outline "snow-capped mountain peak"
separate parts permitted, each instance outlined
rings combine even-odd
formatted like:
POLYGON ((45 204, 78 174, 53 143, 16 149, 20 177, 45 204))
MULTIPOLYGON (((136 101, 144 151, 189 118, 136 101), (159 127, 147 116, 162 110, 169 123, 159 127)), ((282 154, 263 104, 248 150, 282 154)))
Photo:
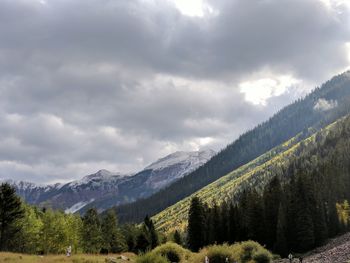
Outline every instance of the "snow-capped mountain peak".
POLYGON ((76 187, 89 184, 92 183, 99 183, 97 182, 105 183, 114 181, 118 180, 122 178, 127 175, 117 174, 119 173, 113 173, 107 170, 103 169, 102 169, 93 174, 88 175, 84 177, 81 179, 73 181, 70 183, 68 184, 72 187, 76 187))
POLYGON ((208 149, 209 150, 197 151, 193 151, 189 152, 183 151, 178 151, 161 158, 155 162, 146 167, 144 170, 158 170, 163 169, 170 166, 186 162, 192 164, 190 165, 198 166, 195 164, 198 164, 203 163, 209 160, 216 153, 214 150, 208 149))

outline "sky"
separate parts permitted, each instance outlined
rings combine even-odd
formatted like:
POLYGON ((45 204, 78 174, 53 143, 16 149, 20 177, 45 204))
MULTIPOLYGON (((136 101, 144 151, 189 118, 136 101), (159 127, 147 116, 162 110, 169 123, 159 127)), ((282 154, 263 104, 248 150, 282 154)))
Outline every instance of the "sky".
POLYGON ((267 119, 284 106, 301 97, 333 76, 350 68, 350 1, 322 0, 21 0, 0 0, 0 178, 46 183, 70 181, 103 169, 121 173, 138 171, 157 159, 178 150, 189 151, 208 149, 220 150, 244 132, 267 119))

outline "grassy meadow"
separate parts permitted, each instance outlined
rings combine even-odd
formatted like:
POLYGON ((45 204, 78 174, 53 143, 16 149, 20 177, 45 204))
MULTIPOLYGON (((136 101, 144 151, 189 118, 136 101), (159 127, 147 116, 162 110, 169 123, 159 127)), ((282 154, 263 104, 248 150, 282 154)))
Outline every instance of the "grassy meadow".
POLYGON ((161 245, 150 251, 145 254, 141 254, 138 256, 132 253, 126 253, 115 255, 99 255, 79 254, 68 257, 64 255, 46 255, 42 256, 11 253, 0 253, 0 263, 58 263, 62 262, 69 263, 120 263, 124 262, 137 263, 168 263, 172 262, 185 263, 200 263, 204 262, 205 256, 209 256, 210 262, 225 262, 226 257, 229 261, 229 263, 237 262, 246 263, 268 263, 272 262, 273 255, 267 250, 254 241, 246 241, 229 245, 225 244, 221 245, 213 245, 205 247, 198 252, 194 253, 174 243, 170 242, 161 245), (129 259, 128 260, 122 259, 121 254, 129 259))
POLYGON ((73 255, 70 257, 63 255, 46 255, 42 256, 11 253, 0 253, 0 263, 53 263, 57 262, 57 263, 61 262, 70 263, 98 263, 115 262, 119 263, 124 262, 135 262, 135 255, 131 253, 126 253, 122 254, 131 260, 127 261, 123 260, 119 257, 122 255, 93 255, 83 254, 73 255), (109 258, 115 261, 108 261, 109 258))

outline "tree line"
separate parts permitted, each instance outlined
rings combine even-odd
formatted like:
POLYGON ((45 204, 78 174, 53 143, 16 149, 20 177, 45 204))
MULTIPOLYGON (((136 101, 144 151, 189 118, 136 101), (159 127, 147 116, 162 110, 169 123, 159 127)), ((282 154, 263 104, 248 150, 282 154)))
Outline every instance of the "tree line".
POLYGON ((285 165, 281 164, 277 169, 268 171, 273 174, 272 179, 263 189, 253 188, 246 189, 237 196, 227 199, 219 205, 203 203, 197 196, 192 199, 189 213, 187 237, 189 248, 195 251, 209 244, 231 243, 250 239, 258 242, 275 252, 284 256, 291 252, 304 252, 323 244, 329 238, 350 230, 350 210, 348 201, 350 200, 350 155, 350 116, 336 123, 329 132, 317 133, 313 144, 301 146, 297 155, 285 165))
POLYGON ((144 252, 155 247, 159 244, 158 235, 156 231, 152 220, 148 217, 145 218, 144 223, 138 226, 130 224, 124 225, 119 225, 117 217, 114 211, 110 210, 102 215, 99 215, 96 209, 92 208, 87 211, 83 217, 79 215, 67 214, 61 211, 54 211, 50 209, 43 209, 25 204, 16 194, 14 188, 6 183, 0 184, 0 251, 8 251, 32 254, 53 254, 64 253, 70 245, 75 253, 117 253, 127 251, 140 252, 144 252))

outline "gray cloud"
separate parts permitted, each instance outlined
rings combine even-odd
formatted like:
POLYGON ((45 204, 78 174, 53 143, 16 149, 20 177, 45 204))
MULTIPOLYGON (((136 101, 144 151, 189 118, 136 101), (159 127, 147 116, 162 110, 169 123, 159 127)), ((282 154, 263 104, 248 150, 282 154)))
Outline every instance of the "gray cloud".
POLYGON ((207 1, 216 12, 203 17, 183 16, 170 2, 158 0, 111 1, 107 0, 49 0, 45 1, 3 0, 0 4, 0 133, 0 177, 47 182, 75 178, 101 168, 125 172, 139 169, 161 156, 176 150, 190 150, 206 147, 221 148, 247 129, 252 127, 307 91, 312 87, 348 66, 346 42, 350 42, 349 9, 344 5, 324 5, 318 0, 207 1), (241 89, 242 82, 252 83, 253 94, 261 94, 264 104, 253 104, 241 89), (255 80, 266 79, 280 83, 281 76, 287 76, 294 81, 272 88, 255 80))

